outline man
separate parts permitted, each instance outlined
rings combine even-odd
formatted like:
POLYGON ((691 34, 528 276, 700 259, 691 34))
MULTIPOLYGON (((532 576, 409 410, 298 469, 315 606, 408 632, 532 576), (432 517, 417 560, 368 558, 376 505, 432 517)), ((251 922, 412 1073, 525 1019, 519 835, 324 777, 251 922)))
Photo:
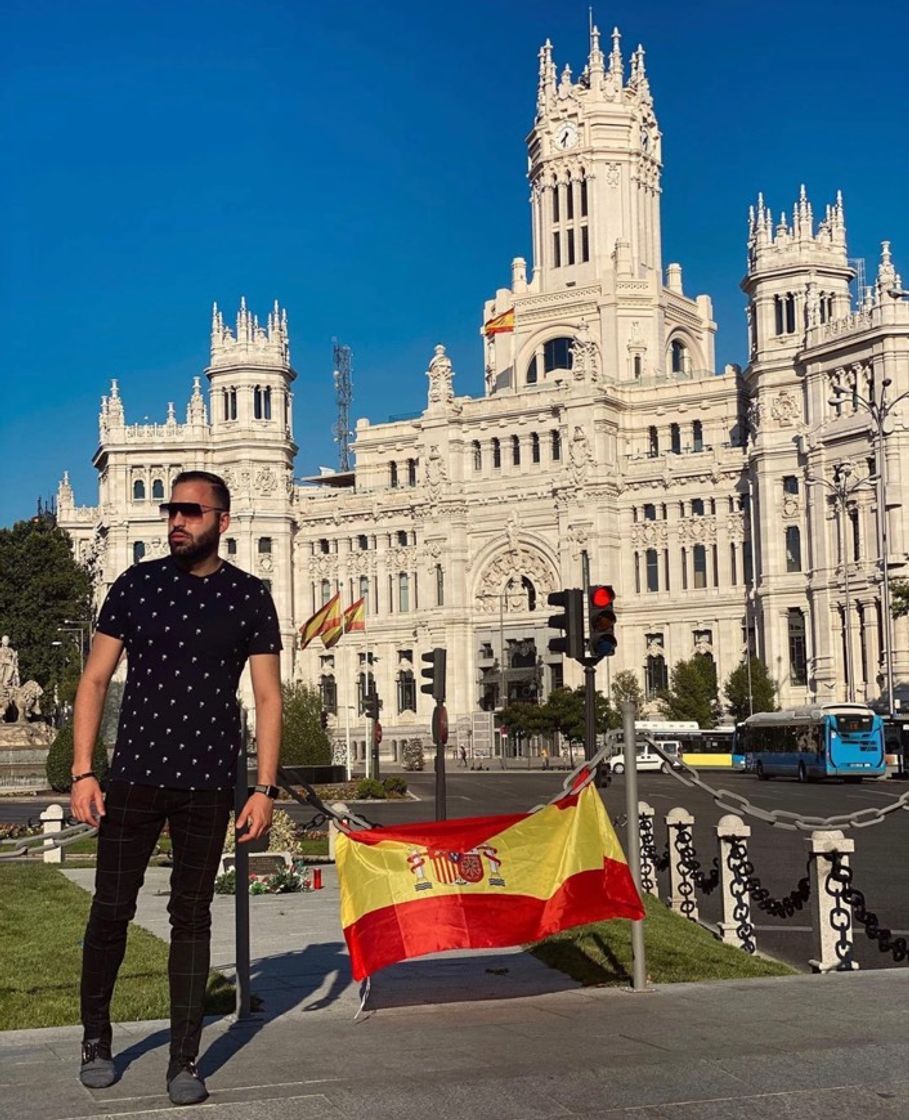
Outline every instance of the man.
POLYGON ((173 855, 169 910, 172 930, 169 960, 171 1035, 167 1090, 173 1104, 196 1104, 208 1096, 196 1067, 210 959, 211 899, 232 803, 240 730, 237 686, 248 658, 256 709, 258 783, 235 823, 241 843, 263 836, 271 824, 281 732, 280 639, 275 607, 264 584, 218 556, 219 540, 230 524, 230 494, 221 477, 202 471, 185 471, 174 480, 171 500, 160 507, 168 522, 169 557, 134 565, 114 582, 100 613, 95 639, 75 698, 72 813, 80 821, 100 825, 95 890, 84 942, 81 1007, 84 1035, 80 1078, 87 1087, 104 1088, 115 1082, 109 1005, 145 870, 163 825, 169 824, 173 855), (129 666, 106 794, 90 769, 108 685, 125 648, 129 666))

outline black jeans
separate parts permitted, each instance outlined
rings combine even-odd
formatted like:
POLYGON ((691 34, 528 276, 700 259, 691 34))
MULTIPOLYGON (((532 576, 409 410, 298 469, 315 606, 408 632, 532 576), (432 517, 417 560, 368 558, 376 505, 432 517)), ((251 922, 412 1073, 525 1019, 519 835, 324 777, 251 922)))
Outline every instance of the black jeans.
POLYGON ((81 991, 81 1011, 85 1038, 111 1038, 110 1006, 117 975, 125 953, 128 925, 135 913, 137 896, 150 858, 165 821, 169 823, 173 854, 169 911, 172 930, 168 967, 171 1011, 171 1057, 196 1058, 199 1048, 210 958, 211 898, 234 796, 231 790, 186 790, 168 789, 111 781, 105 799, 106 814, 100 823, 95 888, 84 944, 81 991))

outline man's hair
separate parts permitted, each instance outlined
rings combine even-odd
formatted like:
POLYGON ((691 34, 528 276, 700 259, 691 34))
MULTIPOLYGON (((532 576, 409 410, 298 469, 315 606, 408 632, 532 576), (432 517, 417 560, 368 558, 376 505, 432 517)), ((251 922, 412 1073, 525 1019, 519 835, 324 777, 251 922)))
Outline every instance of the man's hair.
POLYGON ((188 482, 206 482, 212 487, 218 505, 226 511, 230 511, 231 502, 229 489, 223 479, 214 473, 198 470, 181 471, 173 480, 172 488, 180 484, 188 482))

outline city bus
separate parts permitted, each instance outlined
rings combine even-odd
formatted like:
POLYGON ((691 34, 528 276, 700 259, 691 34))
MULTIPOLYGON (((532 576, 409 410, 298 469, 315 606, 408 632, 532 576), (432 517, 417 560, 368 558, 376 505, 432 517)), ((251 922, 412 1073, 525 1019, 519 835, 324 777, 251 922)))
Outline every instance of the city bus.
MULTIPOLYGON (((663 749, 675 754, 694 767, 733 769, 733 730, 732 726, 703 729, 695 721, 681 720, 640 720, 635 722, 635 730, 640 752, 644 741, 648 739, 655 741, 663 749)), ((613 755, 623 749, 623 731, 610 731, 607 736, 613 755)))
POLYGON ((864 705, 843 703, 819 705, 753 715, 739 725, 736 752, 745 756, 745 767, 761 779, 788 776, 803 782, 816 779, 836 777, 856 783, 867 777, 878 777, 886 773, 882 717, 864 705))

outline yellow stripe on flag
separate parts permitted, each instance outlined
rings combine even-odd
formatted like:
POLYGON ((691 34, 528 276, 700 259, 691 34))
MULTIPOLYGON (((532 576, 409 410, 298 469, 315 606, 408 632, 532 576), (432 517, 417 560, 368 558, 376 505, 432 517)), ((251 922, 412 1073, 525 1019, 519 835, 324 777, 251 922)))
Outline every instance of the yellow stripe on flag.
POLYGON ((344 633, 340 605, 340 596, 336 595, 331 603, 331 609, 324 622, 321 632, 322 643, 326 649, 332 648, 344 633))
POLYGON ((334 606, 338 604, 340 596, 338 593, 311 616, 300 629, 301 639, 301 650, 306 648, 317 636, 323 632, 326 620, 329 616, 334 606))
POLYGON ((350 952, 354 977, 358 980, 393 962, 447 949, 504 946, 533 941, 577 924, 617 917, 639 919, 644 913, 620 844, 597 791, 590 784, 577 795, 569 795, 535 813, 368 830, 338 837, 336 856, 341 892, 341 919, 350 952))
POLYGON ((499 333, 512 332, 515 328, 515 314, 513 308, 488 321, 484 326, 484 332, 487 337, 499 333))
POLYGON ((366 627, 365 618, 365 598, 361 598, 344 611, 343 618, 343 625, 344 633, 355 631, 365 631, 366 627))

